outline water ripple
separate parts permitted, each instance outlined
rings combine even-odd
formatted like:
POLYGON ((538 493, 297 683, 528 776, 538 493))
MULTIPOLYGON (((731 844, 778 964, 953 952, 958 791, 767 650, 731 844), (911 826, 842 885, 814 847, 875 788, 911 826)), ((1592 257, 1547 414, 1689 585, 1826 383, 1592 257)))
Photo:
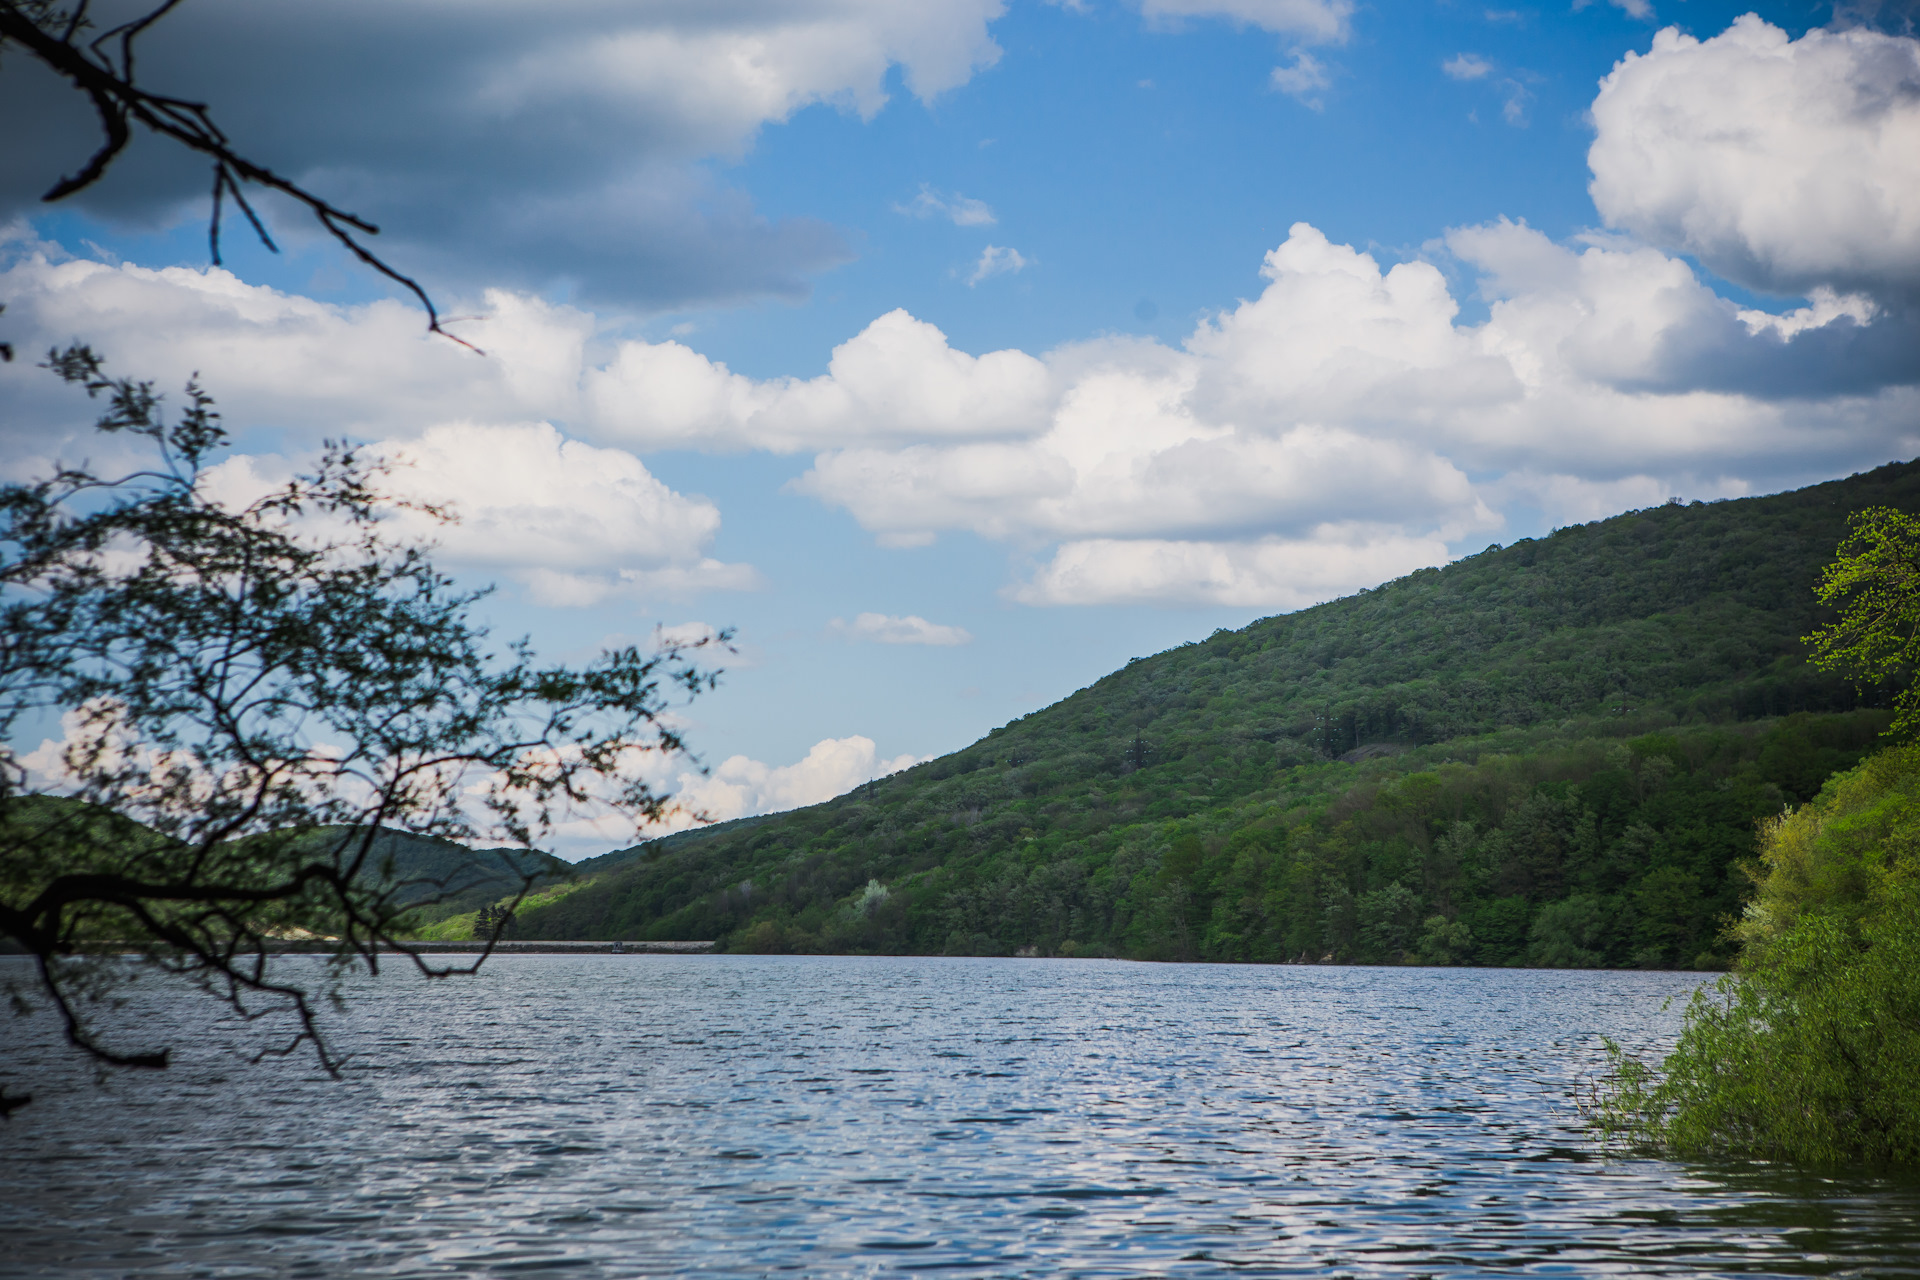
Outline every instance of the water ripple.
POLYGON ((943 959, 518 956, 495 958, 476 979, 429 985, 397 974, 358 990, 336 1030, 351 1065, 340 1083, 296 1061, 243 1064, 258 1028, 210 1027, 194 1002, 143 1005, 143 1025, 180 1027, 178 1066, 162 1075, 114 1075, 98 1087, 44 1018, 10 1020, 2 1079, 39 1097, 0 1131, 0 1272, 24 1277, 571 1276, 1229 1276, 1920 1276, 1920 1185, 1911 1180, 1812 1176, 1753 1166, 1706 1167, 1603 1156, 1582 1136, 1567 1099, 1605 1034, 1656 1052, 1676 1021, 1661 1005, 1697 979, 1669 974, 1214 967, 943 959))

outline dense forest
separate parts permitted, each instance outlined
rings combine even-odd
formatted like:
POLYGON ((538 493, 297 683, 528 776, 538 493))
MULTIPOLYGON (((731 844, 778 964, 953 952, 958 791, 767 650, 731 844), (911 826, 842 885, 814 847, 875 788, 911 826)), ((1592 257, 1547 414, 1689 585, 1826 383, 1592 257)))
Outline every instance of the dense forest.
POLYGON ((1706 504, 1671 504, 1558 531, 1141 660, 965 749, 807 809, 684 833, 585 863, 588 883, 520 914, 521 937, 712 938, 738 950, 1081 954, 1165 958, 1571 965, 1715 966, 1730 953, 1721 931, 1745 895, 1756 821, 1814 797, 1828 776, 1861 760, 1888 721, 1885 691, 1860 691, 1807 665, 1802 638, 1822 620, 1811 589, 1858 508, 1920 506, 1920 464, 1900 464, 1789 494, 1706 504))

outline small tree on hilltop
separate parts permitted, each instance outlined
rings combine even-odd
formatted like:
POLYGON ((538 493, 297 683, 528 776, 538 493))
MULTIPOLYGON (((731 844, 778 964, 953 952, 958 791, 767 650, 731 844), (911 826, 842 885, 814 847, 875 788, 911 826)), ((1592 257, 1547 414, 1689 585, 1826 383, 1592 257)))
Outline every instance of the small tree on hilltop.
POLYGON ((1840 609, 1840 618, 1807 637, 1817 666, 1853 677, 1861 686, 1899 686, 1893 701, 1895 717, 1887 735, 1911 740, 1920 729, 1920 691, 1913 678, 1920 669, 1920 519, 1889 507, 1864 509, 1850 518, 1849 531, 1814 591, 1822 604, 1840 609))

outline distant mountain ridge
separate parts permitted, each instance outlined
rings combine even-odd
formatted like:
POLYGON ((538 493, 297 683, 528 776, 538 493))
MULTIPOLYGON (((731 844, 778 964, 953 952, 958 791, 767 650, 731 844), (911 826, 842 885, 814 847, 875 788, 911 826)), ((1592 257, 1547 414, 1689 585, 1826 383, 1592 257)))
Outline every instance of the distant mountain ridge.
MULTIPOLYGON (((530 876, 537 887, 569 879, 574 872, 565 862, 546 853, 515 848, 471 848, 448 839, 384 828, 373 837, 369 873, 378 878, 390 864, 391 882, 397 886, 396 900, 404 904, 418 904, 422 918, 431 920, 468 912, 521 890, 530 876)), ((355 829, 337 826, 317 828, 309 838, 317 842, 344 839, 355 829)))
MULTIPOLYGON (((1807 665, 1800 639, 1820 621, 1811 588, 1856 509, 1877 504, 1920 510, 1920 463, 1902 464, 1772 497, 1653 507, 1498 548, 1317 607, 1263 620, 1134 662, 1056 704, 1005 725, 968 747, 815 807, 673 836, 583 864, 599 881, 522 920, 523 937, 705 937, 803 949, 982 949, 1085 943, 1123 954, 1143 953, 1114 932, 1137 925, 1140 889, 1107 888, 1107 923, 1059 924, 1048 943, 962 923, 953 894, 1046 871, 1063 884, 1117 875, 1116 856, 1137 847, 1160 876, 1182 831, 1223 847, 1278 802, 1320 813, 1363 779, 1400 777, 1448 754, 1440 747, 1490 734, 1607 738, 1631 728, 1730 726, 1789 716, 1842 717, 1877 700, 1807 665)), ((1800 794, 1811 759, 1838 768, 1871 741, 1857 717, 1844 728, 1809 730, 1777 750, 1743 730, 1751 805, 1800 794), (1771 749, 1776 779, 1757 763, 1771 749), (1807 757, 1788 770, 1782 751, 1807 757)), ((1690 868, 1701 912, 1730 901, 1724 865, 1690 868)), ((1300 818, 1260 872, 1274 875, 1315 822, 1300 818)), ((1365 859, 1344 871, 1353 894, 1385 892, 1365 859)), ((1452 894, 1403 886, 1422 910, 1451 911, 1452 894)), ((1273 949, 1306 927, 1268 927, 1273 949)), ((1508 813, 1497 805, 1472 820, 1498 826, 1508 813)), ((1518 894, 1531 921, 1547 900, 1518 894)), ((1609 892, 1625 901, 1641 891, 1624 881, 1609 892)), ((1413 847, 1432 844, 1434 829, 1409 834, 1413 847)), ((1688 936, 1711 939, 1710 921, 1688 936)), ((1595 763, 1579 786, 1606 772, 1595 763)))

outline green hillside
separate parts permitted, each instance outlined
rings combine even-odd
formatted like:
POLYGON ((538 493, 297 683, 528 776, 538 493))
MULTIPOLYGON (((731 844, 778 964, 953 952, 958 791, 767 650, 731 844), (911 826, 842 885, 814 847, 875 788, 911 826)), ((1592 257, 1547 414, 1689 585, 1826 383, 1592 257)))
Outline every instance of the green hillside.
POLYGON ((1654 508, 1556 532, 1141 660, 965 749, 810 809, 684 834, 596 860, 594 884, 522 917, 522 937, 715 938, 740 949, 1083 953, 1241 960, 1324 958, 1483 963, 1690 965, 1721 958, 1720 920, 1739 907, 1756 818, 1806 798, 1870 747, 1887 718, 1846 684, 1807 667, 1799 639, 1819 622, 1810 588, 1843 534, 1846 515, 1868 505, 1920 508, 1920 464, 1906 463, 1780 496, 1654 508))
MULTIPOLYGON (((472 911, 480 906, 519 892, 531 876, 536 887, 564 881, 574 873, 568 865, 546 853, 512 848, 472 849, 450 840, 385 829, 375 836, 370 865, 378 876, 391 878, 399 903, 417 904, 417 914, 426 922, 472 911)), ((314 839, 338 839, 347 828, 321 828, 314 839)))
MULTIPOLYGON (((477 908, 530 888, 536 892, 574 883, 575 870, 547 853, 510 848, 472 849, 447 839, 384 829, 375 836, 365 879, 392 888, 394 902, 411 908, 412 919, 423 925, 471 914, 477 908)), ((32 898, 55 875, 93 870, 124 872, 129 858, 166 841, 164 837, 130 819, 78 801, 54 796, 17 796, 7 809, 10 838, 0 843, 0 891, 17 902, 32 898)), ((330 826, 313 829, 300 838, 302 851, 318 860, 328 860, 351 839, 354 828, 330 826)), ((11 940, 0 940, 0 951, 15 953, 19 947, 11 940)))

